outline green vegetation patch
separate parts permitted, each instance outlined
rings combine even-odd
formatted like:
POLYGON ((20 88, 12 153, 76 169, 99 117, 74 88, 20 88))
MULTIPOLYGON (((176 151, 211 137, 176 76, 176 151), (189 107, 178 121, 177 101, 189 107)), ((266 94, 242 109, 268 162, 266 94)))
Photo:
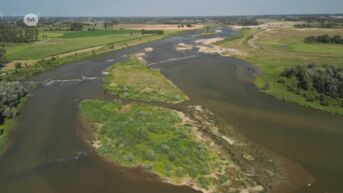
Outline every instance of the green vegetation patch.
POLYGON ((8 119, 3 122, 5 123, 0 124, 0 129, 3 129, 0 132, 0 157, 3 154, 8 144, 8 140, 9 134, 11 130, 15 125, 16 122, 15 119, 8 119))
POLYGON ((216 167, 218 157, 214 152, 210 152, 207 146, 200 142, 191 126, 184 125, 181 119, 175 111, 160 107, 143 104, 124 104, 117 102, 105 102, 97 100, 87 100, 80 103, 81 116, 86 123, 90 123, 96 134, 96 140, 94 143, 100 155, 117 162, 126 167, 142 167, 163 177, 177 181, 187 178, 197 179, 200 187, 210 185, 209 176, 216 167))
MULTIPOLYGON (((285 80, 281 80, 280 74, 286 69, 299 65, 313 64, 322 65, 328 64, 339 67, 343 67, 343 47, 338 44, 309 44, 304 42, 304 39, 309 36, 319 36, 326 33, 330 36, 343 36, 343 31, 334 29, 305 29, 299 30, 292 28, 283 28, 270 30, 254 29, 245 29, 241 30, 238 37, 230 38, 218 43, 222 47, 232 48, 238 50, 236 57, 254 64, 260 68, 262 72, 255 80, 255 84, 267 94, 273 96, 278 99, 334 113, 343 114, 341 106, 337 103, 331 103, 336 105, 323 105, 319 102, 308 100, 310 96, 305 96, 296 92, 292 92, 286 85, 280 82, 284 81, 289 82, 285 80)), ((311 94, 307 91, 307 95, 311 94)))
POLYGON ((108 69, 108 75, 105 79, 105 90, 110 93, 114 94, 121 98, 137 100, 152 101, 159 101, 171 103, 176 103, 183 102, 189 98, 170 81, 161 74, 161 73, 146 66, 141 62, 137 59, 132 58, 127 61, 119 63, 114 65, 108 69))
POLYGON ((300 65, 285 69, 281 74, 281 78, 278 82, 286 86, 287 90, 299 95, 303 96, 306 100, 315 104, 320 105, 326 107, 337 107, 339 113, 343 113, 343 68, 328 65, 320 66, 311 64, 309 65, 300 65))

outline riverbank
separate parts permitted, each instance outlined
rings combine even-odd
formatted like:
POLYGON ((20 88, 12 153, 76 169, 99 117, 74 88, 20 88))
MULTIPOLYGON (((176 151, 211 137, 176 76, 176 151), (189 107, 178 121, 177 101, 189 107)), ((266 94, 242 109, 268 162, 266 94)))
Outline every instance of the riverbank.
POLYGON ((290 91, 282 82, 281 73, 286 69, 293 66, 300 65, 315 64, 322 65, 326 64, 342 66, 343 62, 343 58, 340 53, 343 51, 341 46, 337 45, 313 44, 307 44, 303 42, 304 38, 310 35, 329 34, 342 35, 342 31, 333 29, 297 29, 290 25, 281 23, 273 25, 265 25, 259 28, 243 28, 233 36, 215 44, 222 47, 238 50, 236 52, 232 52, 231 55, 254 64, 259 68, 261 73, 256 76, 255 85, 263 92, 280 100, 295 103, 304 106, 339 114, 343 115, 343 108, 339 106, 327 106, 323 105, 318 101, 309 101, 303 96, 290 91))
POLYGON ((44 71, 49 70, 61 65, 74 62, 83 60, 105 53, 118 50, 137 45, 142 44, 153 41, 163 38, 163 36, 149 36, 144 38, 137 38, 132 40, 126 41, 117 42, 116 44, 111 44, 102 46, 95 49, 90 49, 78 51, 70 53, 65 53, 61 55, 46 58, 39 60, 33 64, 27 66, 21 69, 16 69, 8 71, 2 73, 0 78, 6 80, 21 80, 44 71))

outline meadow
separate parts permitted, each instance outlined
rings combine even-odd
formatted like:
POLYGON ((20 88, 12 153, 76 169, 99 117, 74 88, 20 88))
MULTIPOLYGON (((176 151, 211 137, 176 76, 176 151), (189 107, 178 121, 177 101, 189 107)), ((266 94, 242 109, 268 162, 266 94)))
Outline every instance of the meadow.
POLYGON ((343 46, 335 44, 322 44, 318 43, 312 44, 306 44, 303 38, 313 35, 321 35, 325 34, 332 35, 343 35, 343 31, 339 29, 298 29, 291 27, 280 27, 282 28, 266 29, 243 29, 234 36, 218 43, 218 45, 228 48, 233 48, 238 50, 235 56, 240 59, 245 60, 256 65, 261 70, 261 74, 255 78, 255 83, 261 90, 267 94, 275 97, 278 99, 330 112, 343 114, 343 109, 339 106, 323 106, 318 102, 306 100, 304 97, 290 91, 282 84, 278 82, 281 80, 280 74, 287 68, 298 65, 316 64, 321 65, 327 64, 339 66, 343 66, 343 46))
POLYGON ((107 77, 105 79, 105 90, 109 93, 113 94, 121 98, 137 100, 150 101, 156 101, 172 103, 176 103, 183 102, 189 98, 170 81, 166 78, 158 71, 150 68, 146 66, 139 60, 135 58, 132 58, 127 61, 116 64, 109 68, 107 77))

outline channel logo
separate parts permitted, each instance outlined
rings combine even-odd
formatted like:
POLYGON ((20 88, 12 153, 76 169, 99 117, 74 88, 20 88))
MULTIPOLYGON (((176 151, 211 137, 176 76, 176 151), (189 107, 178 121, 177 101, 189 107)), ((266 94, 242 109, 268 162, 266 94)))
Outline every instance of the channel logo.
POLYGON ((37 15, 32 13, 27 14, 25 15, 23 20, 25 24, 26 25, 30 27, 34 27, 37 26, 37 25, 39 21, 39 19, 37 15))

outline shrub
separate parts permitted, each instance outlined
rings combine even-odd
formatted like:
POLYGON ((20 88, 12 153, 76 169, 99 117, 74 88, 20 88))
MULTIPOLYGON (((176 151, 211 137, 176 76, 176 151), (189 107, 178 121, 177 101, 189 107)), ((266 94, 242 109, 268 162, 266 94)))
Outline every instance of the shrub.
POLYGON ((16 108, 20 102, 20 99, 26 95, 27 93, 27 89, 19 82, 0 82, 0 120, 2 120, 5 118, 14 118, 18 114, 18 110, 16 108))
POLYGON ((18 63, 15 63, 15 69, 21 69, 22 68, 22 64, 20 62, 16 62, 18 63))

